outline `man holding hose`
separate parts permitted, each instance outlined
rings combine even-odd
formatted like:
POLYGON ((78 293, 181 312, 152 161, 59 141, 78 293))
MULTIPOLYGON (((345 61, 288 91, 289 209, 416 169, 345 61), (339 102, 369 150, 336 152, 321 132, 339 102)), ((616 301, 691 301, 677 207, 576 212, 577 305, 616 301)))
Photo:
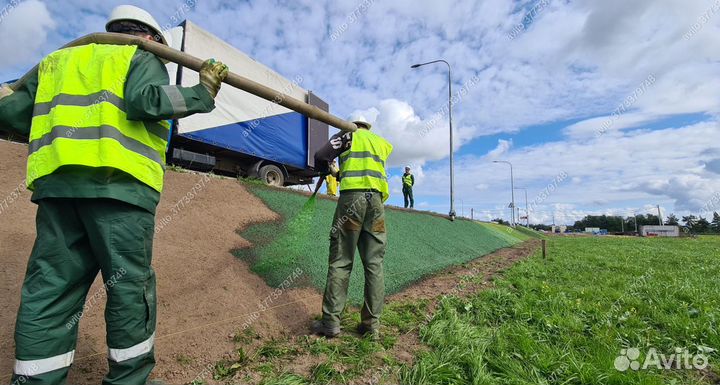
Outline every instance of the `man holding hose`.
MULTIPOLYGON (((359 251, 364 270, 365 281, 364 298, 358 330, 359 334, 376 336, 380 325, 379 320, 383 308, 385 293, 383 269, 383 262, 387 240, 384 211, 384 202, 389 198, 389 192, 385 164, 394 146, 381 137, 371 132, 371 124, 361 121, 355 121, 358 129, 355 133, 339 133, 333 136, 327 144, 315 154, 316 164, 321 167, 327 165, 338 156, 341 162, 339 173, 340 187, 340 194, 335 213, 330 234, 329 266, 322 308, 322 320, 313 323, 312 332, 332 338, 340 334, 340 317, 347 300, 348 286, 356 249, 359 251)), ((337 173, 332 168, 321 172, 337 173)))
MULTIPOLYGON (((26 183, 37 206, 37 236, 27 267, 15 329, 16 358, 12 383, 35 384, 63 384, 75 354, 78 325, 88 291, 97 274, 101 272, 107 293, 106 317, 109 371, 102 384, 145 384, 155 363, 154 350, 156 315, 155 275, 151 266, 155 211, 163 186, 165 154, 169 132, 168 120, 214 110, 214 100, 228 71, 226 66, 211 59, 205 62, 200 73, 200 84, 189 88, 170 85, 167 70, 159 58, 134 46, 90 44, 56 51, 42 60, 37 74, 15 92, 6 86, 0 89, 0 130, 30 137, 26 183)), ((110 32, 129 34, 168 44, 159 24, 144 10, 131 6, 120 6, 113 11, 106 28, 110 32)))

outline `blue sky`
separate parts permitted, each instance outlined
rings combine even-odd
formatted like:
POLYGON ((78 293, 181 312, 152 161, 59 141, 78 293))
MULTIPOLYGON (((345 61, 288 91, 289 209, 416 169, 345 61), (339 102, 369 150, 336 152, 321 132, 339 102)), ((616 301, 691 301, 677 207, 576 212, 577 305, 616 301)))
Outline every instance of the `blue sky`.
MULTIPOLYGON (((531 222, 571 223, 587 214, 618 214, 647 213, 659 203, 664 213, 707 215, 702 210, 720 190, 717 167, 706 166, 720 164, 720 54, 716 39, 720 32, 720 0, 511 1, 507 0, 463 1, 398 0, 334 1, 325 0, 271 1, 161 0, 146 4, 136 1, 51 1, 25 0, 16 7, 9 7, 0 20, 0 52, 14 53, 0 56, 0 79, 13 79, 68 40, 102 29, 110 9, 125 2, 145 7, 163 25, 186 17, 291 79, 301 74, 304 87, 323 97, 337 116, 367 119, 396 146, 391 161, 392 204, 402 204, 399 178, 402 166, 411 165, 417 177, 416 207, 446 213, 449 200, 447 105, 447 73, 443 64, 411 70, 411 64, 443 58, 453 65, 453 91, 465 90, 453 108, 456 157, 456 211, 473 209, 480 219, 509 218, 509 173, 506 165, 493 164, 493 159, 513 162, 516 185, 526 187, 531 201, 560 175, 567 175, 548 197, 540 200, 530 214, 531 222)), ((522 191, 515 198, 524 207, 522 191)))

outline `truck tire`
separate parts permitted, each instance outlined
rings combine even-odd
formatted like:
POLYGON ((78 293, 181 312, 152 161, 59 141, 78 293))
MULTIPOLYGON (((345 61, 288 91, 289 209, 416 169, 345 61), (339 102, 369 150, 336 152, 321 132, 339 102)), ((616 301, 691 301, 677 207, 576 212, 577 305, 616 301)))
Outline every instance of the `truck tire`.
POLYGON ((284 186, 285 178, 283 173, 281 169, 274 165, 270 164, 261 167, 259 171, 259 175, 260 179, 268 185, 280 187, 284 186))

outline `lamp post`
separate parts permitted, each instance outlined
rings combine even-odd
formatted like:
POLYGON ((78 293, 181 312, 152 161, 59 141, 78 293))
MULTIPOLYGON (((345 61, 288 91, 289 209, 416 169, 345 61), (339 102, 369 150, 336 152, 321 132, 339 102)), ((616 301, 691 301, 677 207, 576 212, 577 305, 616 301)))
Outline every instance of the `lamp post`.
POLYGON ((529 227, 529 214, 528 203, 527 192, 527 188, 522 187, 518 187, 514 189, 520 190, 524 190, 525 197, 526 219, 526 227, 530 228, 529 227))
POLYGON ((453 139, 452 116, 452 88, 451 65, 446 61, 441 59, 424 63, 411 65, 411 69, 415 69, 427 65, 441 62, 446 64, 448 68, 448 105, 449 127, 450 165, 450 209, 449 216, 451 220, 454 220, 456 215, 454 208, 454 160, 453 139))
POLYGON ((514 190, 515 190, 514 186, 513 167, 511 162, 507 161, 496 160, 492 162, 495 163, 504 163, 509 165, 510 167, 511 185, 511 203, 512 209, 511 222, 511 226, 515 227, 515 211, 514 190))
POLYGON ((637 216, 637 212, 634 211, 633 214, 633 216, 635 224, 635 235, 638 235, 638 229, 637 216))

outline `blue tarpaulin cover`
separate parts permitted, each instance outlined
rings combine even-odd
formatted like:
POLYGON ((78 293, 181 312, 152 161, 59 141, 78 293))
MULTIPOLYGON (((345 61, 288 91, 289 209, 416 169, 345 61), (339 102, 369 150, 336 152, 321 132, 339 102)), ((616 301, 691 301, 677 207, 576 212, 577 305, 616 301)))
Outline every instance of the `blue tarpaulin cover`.
POLYGON ((219 147, 250 155, 303 169, 307 167, 308 156, 307 152, 308 144, 308 123, 307 118, 296 112, 293 112, 255 120, 237 123, 180 134, 180 136, 219 147))

